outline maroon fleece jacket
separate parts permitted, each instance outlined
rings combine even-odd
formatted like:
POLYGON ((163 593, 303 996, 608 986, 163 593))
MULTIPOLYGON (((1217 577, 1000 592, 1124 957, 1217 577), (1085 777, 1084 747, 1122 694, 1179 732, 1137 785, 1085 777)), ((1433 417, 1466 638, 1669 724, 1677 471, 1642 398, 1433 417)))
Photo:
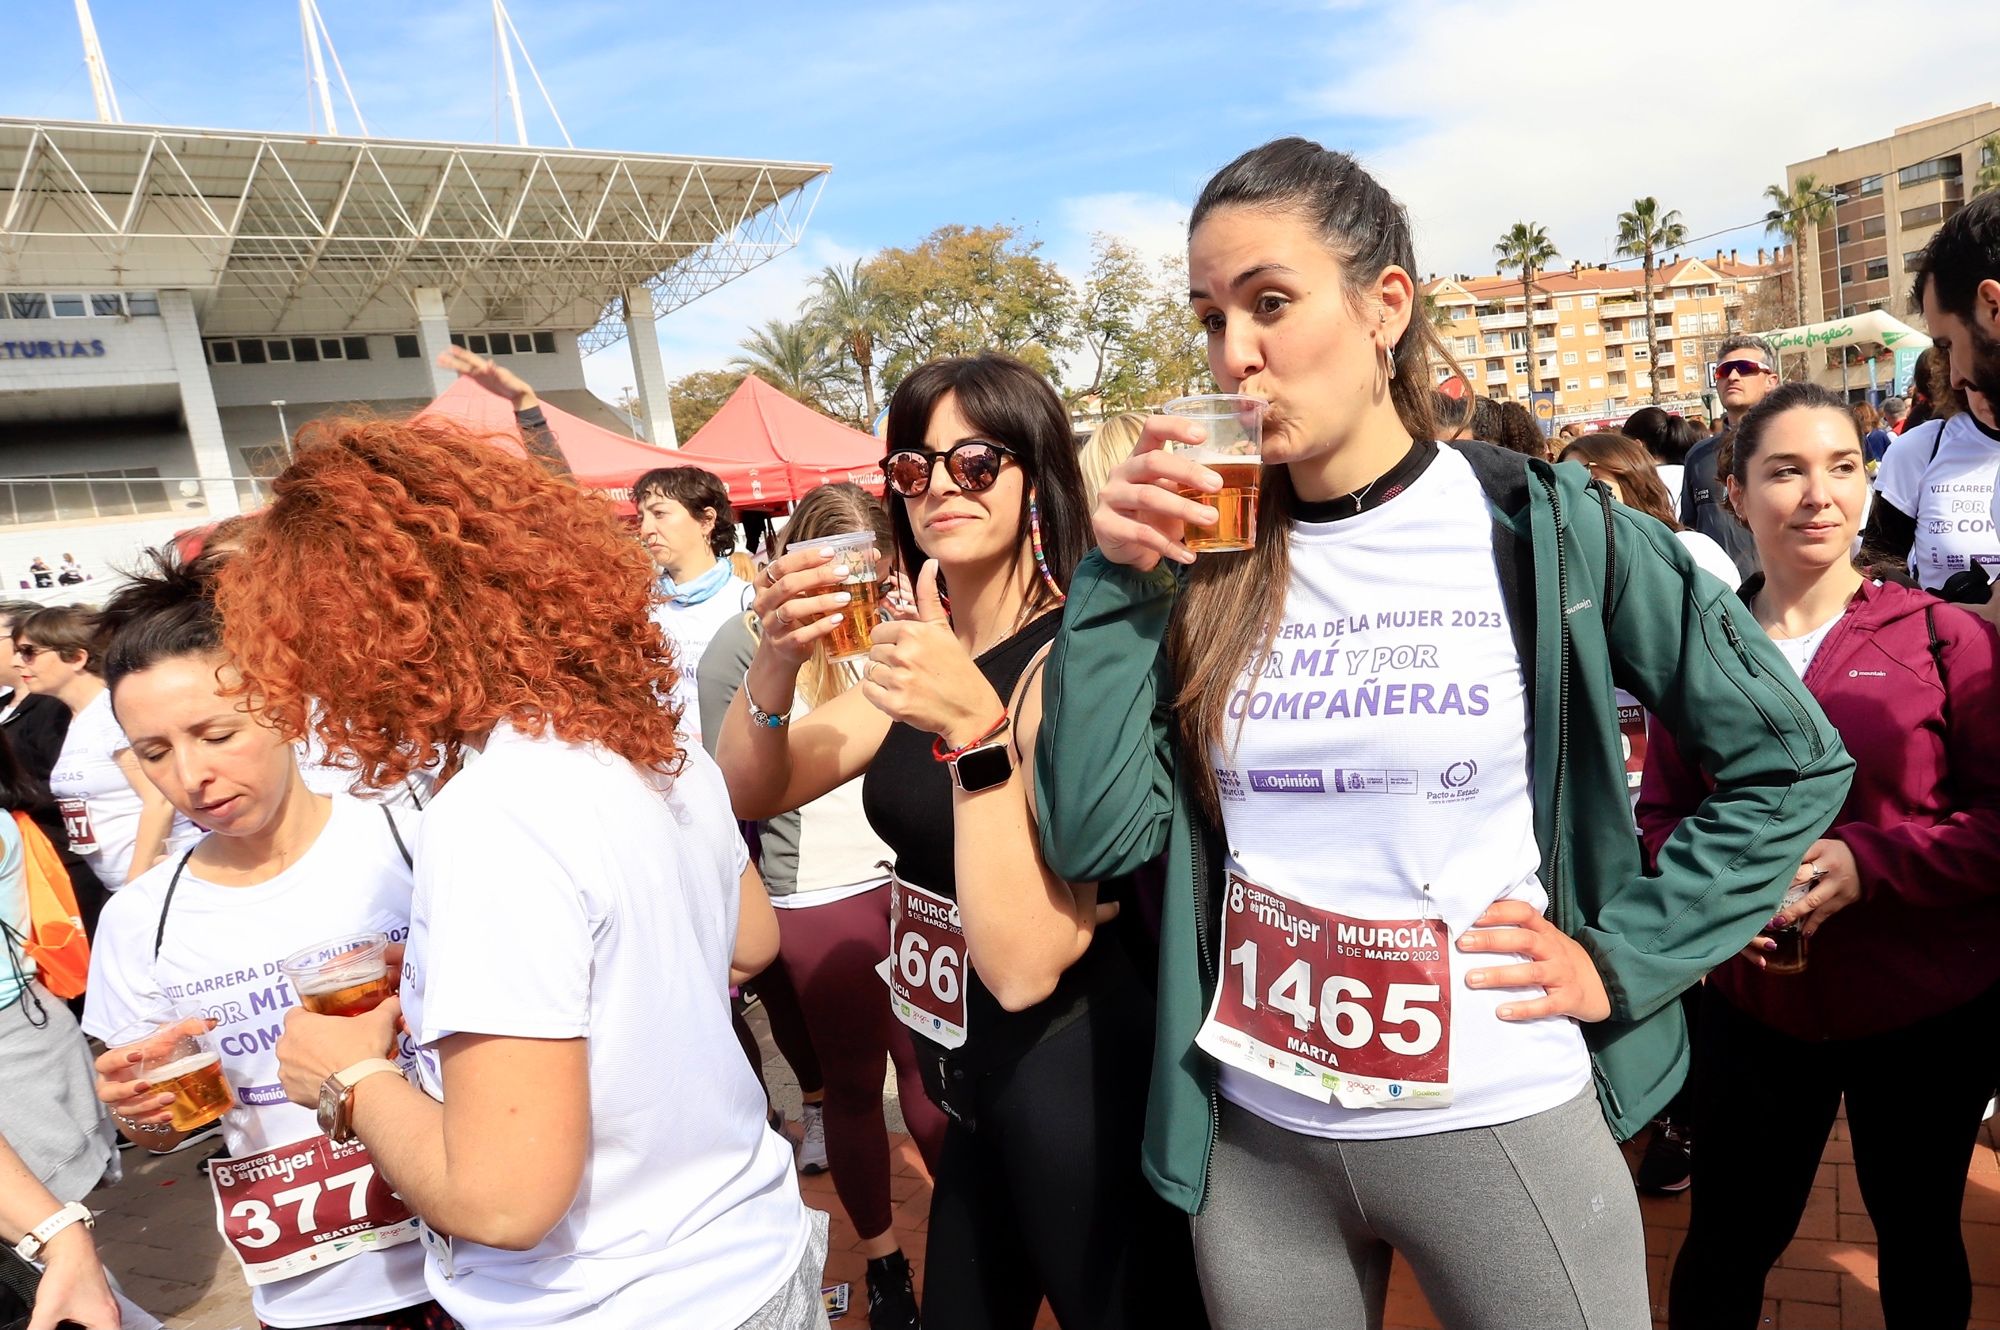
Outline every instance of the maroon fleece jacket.
MULTIPOLYGON (((1992 627, 1967 611, 1906 586, 1870 581, 1858 591, 1819 648, 1803 680, 1857 762, 1850 794, 1825 836, 1844 841, 1856 860, 1863 897, 1827 919, 1811 940, 1804 974, 1775 977, 1738 955, 1711 973, 1709 980, 1735 1006, 1782 1033, 1805 1039, 1845 1039, 1898 1029, 1963 1004, 2000 981, 2000 681, 1993 672, 2000 645, 1992 627), (1927 606, 1941 646, 1942 677, 1925 618, 1927 606)), ((1711 786, 1658 727, 1650 735, 1637 816, 1649 861, 1682 818, 1693 815, 1711 786)), ((1763 579, 1757 577, 1741 593, 1747 603, 1763 579)))

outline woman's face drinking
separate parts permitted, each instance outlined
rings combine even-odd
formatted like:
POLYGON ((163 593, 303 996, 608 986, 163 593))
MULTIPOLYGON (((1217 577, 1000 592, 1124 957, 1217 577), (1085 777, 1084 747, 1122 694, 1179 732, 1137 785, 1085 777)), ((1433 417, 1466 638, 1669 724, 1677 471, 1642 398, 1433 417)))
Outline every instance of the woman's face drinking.
POLYGON ((1319 455, 1353 434, 1384 381, 1383 340, 1393 343, 1402 326, 1376 299, 1356 302, 1347 289, 1342 266, 1311 224, 1291 211, 1225 206, 1204 219, 1189 241, 1190 296, 1194 313, 1206 331, 1210 370, 1220 390, 1263 398, 1270 403, 1263 427, 1262 457, 1267 464, 1294 462, 1319 455))

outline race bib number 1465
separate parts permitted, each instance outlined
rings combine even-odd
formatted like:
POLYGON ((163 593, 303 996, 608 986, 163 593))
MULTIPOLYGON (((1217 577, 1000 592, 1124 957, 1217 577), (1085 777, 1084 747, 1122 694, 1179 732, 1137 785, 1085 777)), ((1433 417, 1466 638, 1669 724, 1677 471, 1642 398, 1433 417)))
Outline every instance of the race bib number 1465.
POLYGON ((1196 1042, 1219 1061, 1325 1103, 1336 1101, 1349 1108, 1439 1108, 1451 1103, 1449 1076, 1451 984, 1447 928, 1437 918, 1367 920, 1321 911, 1231 873, 1223 905, 1221 983, 1196 1042))

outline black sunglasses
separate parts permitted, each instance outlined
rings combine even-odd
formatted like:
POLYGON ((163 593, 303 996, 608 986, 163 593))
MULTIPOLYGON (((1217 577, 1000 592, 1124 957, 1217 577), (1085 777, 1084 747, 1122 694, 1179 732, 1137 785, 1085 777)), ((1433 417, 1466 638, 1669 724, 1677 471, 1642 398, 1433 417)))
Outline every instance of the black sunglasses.
POLYGON ((1718 380, 1726 376, 1747 377, 1764 373, 1776 373, 1771 367, 1757 361, 1742 359, 1732 359, 1717 363, 1714 374, 1718 380))
POLYGON ((953 483, 966 493, 981 493, 993 487, 1002 472, 1005 457, 1019 457, 1014 450, 986 440, 967 439, 942 452, 923 449, 902 449, 890 452, 885 459, 884 470, 888 486, 901 496, 915 499, 928 491, 938 461, 942 459, 953 483))

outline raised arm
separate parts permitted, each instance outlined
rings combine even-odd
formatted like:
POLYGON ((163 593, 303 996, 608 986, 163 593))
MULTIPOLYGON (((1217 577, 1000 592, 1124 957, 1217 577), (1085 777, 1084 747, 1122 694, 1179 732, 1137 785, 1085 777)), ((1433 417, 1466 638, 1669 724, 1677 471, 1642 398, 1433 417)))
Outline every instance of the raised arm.
POLYGON ((559 447, 542 411, 538 397, 527 382, 491 358, 478 356, 467 349, 453 345, 440 354, 437 363, 442 368, 450 369, 497 396, 503 397, 511 403, 526 452, 554 476, 564 479, 574 479, 570 465, 559 447))

